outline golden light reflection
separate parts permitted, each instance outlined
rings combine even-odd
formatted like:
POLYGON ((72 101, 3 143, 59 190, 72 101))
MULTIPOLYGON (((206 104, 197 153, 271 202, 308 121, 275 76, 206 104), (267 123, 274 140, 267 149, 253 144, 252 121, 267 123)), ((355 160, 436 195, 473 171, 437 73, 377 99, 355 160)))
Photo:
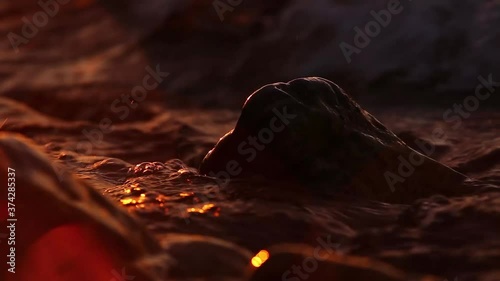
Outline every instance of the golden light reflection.
POLYGON ((192 213, 204 213, 209 210, 210 210, 216 206, 212 203, 204 205, 202 208, 189 208, 188 207, 187 212, 192 213))
POLYGON ((137 203, 135 202, 137 201, 132 198, 124 198, 126 199, 121 199, 120 202, 124 205, 128 205, 133 204, 137 203))
POLYGON ((192 172, 190 171, 192 170, 183 168, 177 171, 179 172, 177 173, 182 174, 192 172))
POLYGON ((195 194, 192 192, 183 192, 178 195, 184 198, 185 197, 193 196, 195 194))
POLYGON ((261 250, 258 254, 251 259, 251 262, 254 267, 259 267, 268 260, 269 256, 270 256, 268 251, 264 250, 261 250))
POLYGON ((145 202, 146 199, 144 195, 143 197, 142 194, 140 197, 136 199, 131 197, 125 198, 120 200, 121 203, 126 206, 129 205, 141 204, 145 202))
POLYGON ((131 185, 131 188, 126 188, 123 190, 125 194, 137 195, 139 193, 144 191, 144 190, 140 188, 138 184, 135 184, 131 185))
POLYGON ((206 210, 210 210, 211 208, 215 207, 215 205, 211 203, 209 204, 207 204, 202 207, 202 209, 206 211, 206 210))

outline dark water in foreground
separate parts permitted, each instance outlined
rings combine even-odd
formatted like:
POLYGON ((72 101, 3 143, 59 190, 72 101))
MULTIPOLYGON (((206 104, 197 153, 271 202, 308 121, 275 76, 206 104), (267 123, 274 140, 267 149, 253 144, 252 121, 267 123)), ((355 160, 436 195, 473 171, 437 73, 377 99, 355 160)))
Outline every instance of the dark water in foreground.
MULTIPOLYGON (((88 182, 91 186, 138 218, 158 241, 177 241, 174 234, 196 234, 203 240, 215 238, 228 242, 242 252, 240 258, 248 263, 253 254, 279 243, 303 243, 316 246, 320 237, 338 245, 339 253, 372 257, 389 263, 409 273, 438 275, 451 280, 457 276, 463 280, 497 280, 499 255, 498 244, 500 205, 499 193, 490 191, 456 198, 439 196, 418 200, 410 204, 395 204, 334 196, 316 196, 312 193, 299 193, 285 185, 267 182, 249 184, 239 180, 220 190, 215 179, 200 176, 195 168, 206 152, 227 129, 233 126, 237 113, 226 111, 195 112, 167 110, 149 119, 117 124, 112 132, 103 135, 102 141, 90 151, 75 149, 79 142, 88 141, 82 130, 90 131, 99 128, 95 122, 65 120, 29 107, 16 101, 1 98, 0 111, 7 120, 2 128, 3 132, 24 134, 32 139, 57 163, 65 170, 88 182)), ((478 188, 499 186, 500 174, 498 163, 499 138, 495 132, 500 116, 492 112, 477 112, 463 123, 460 130, 455 130, 439 118, 439 112, 413 111, 400 112, 379 110, 380 121, 409 140, 416 136, 432 141, 430 133, 436 127, 442 127, 446 132, 447 139, 435 144, 435 158, 473 178, 472 184, 478 188)), ((195 247, 178 256, 189 270, 185 272, 174 265, 172 270, 179 273, 178 280, 189 280, 190 273, 196 275, 211 254, 222 263, 229 262, 222 252, 195 247)), ((144 105, 143 111, 154 110, 154 106, 144 105)))
MULTIPOLYGON (((387 5, 381 2, 317 1, 312 5, 307 1, 256 1, 240 6, 221 23, 210 1, 195 1, 182 5, 175 0, 132 16, 143 26, 134 32, 124 24, 131 19, 130 9, 123 13, 94 1, 72 1, 16 54, 6 39, 0 44, 0 149, 1 169, 13 164, 18 174, 19 225, 18 280, 119 280, 124 268, 139 280, 278 280, 292 264, 301 265, 313 248, 327 243, 331 250, 327 267, 349 264, 343 275, 325 278, 319 269, 306 280, 500 280, 500 196, 496 189, 500 188, 500 115, 494 107, 499 98, 496 93, 467 116, 444 121, 442 113, 474 92, 478 75, 498 77, 498 1, 416 1, 349 64, 339 52, 338 43, 354 39, 353 27, 371 20, 369 11, 387 5), (429 156, 467 175, 478 193, 454 197, 434 196, 405 203, 391 203, 333 194, 323 195, 300 191, 282 183, 235 181, 220 189, 215 179, 200 175, 196 169, 217 140, 234 127, 241 105, 250 92, 264 84, 309 75, 323 76, 339 83, 411 147, 417 139, 427 141, 434 149, 429 156), (121 97, 143 82, 147 66, 171 73, 140 103, 121 97), (386 103, 410 103, 414 106, 391 108, 386 103), (257 269, 266 254, 260 250, 270 251, 272 258, 257 269), (446 137, 436 139, 432 132, 441 127, 446 137), (376 279, 376 274, 366 269, 388 272, 386 277, 376 279), (12 134, 20 134, 35 144, 27 148, 19 143, 30 142, 12 134), (279 264, 282 252, 293 261, 279 264), (259 274, 270 277, 275 269, 278 279, 266 279, 259 274), (441 109, 426 107, 430 104, 445 105, 441 109), (80 179, 76 183, 66 177, 80 179)), ((30 16, 41 8, 28 1, 10 1, 0 4, 0 29, 5 33, 22 30, 22 16, 30 16)), ((0 181, 8 181, 1 170, 0 181)), ((2 257, 7 243, 1 243, 2 257)))

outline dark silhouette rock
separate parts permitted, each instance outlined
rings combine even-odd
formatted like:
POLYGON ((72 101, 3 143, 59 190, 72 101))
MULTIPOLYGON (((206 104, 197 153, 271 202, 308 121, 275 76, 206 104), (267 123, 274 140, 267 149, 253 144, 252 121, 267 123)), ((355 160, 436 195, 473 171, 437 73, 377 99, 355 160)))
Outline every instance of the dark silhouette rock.
POLYGON ((291 182, 304 189, 315 192, 334 192, 393 202, 408 202, 420 197, 436 194, 456 195, 462 193, 466 188, 462 184, 466 177, 446 166, 412 149, 354 101, 337 85, 325 79, 313 77, 296 79, 286 83, 278 83, 267 85, 256 91, 247 99, 235 128, 224 136, 206 156, 200 167, 200 173, 220 178, 225 183, 227 179, 262 177, 267 179, 291 182))
POLYGON ((434 143, 429 140, 422 138, 418 136, 412 131, 403 131, 398 133, 397 132, 397 136, 409 146, 413 149, 421 153, 426 155, 431 156, 436 159, 438 159, 450 150, 451 146, 444 144, 438 144, 434 143), (433 147, 435 149, 428 151, 424 149, 429 147, 433 147))

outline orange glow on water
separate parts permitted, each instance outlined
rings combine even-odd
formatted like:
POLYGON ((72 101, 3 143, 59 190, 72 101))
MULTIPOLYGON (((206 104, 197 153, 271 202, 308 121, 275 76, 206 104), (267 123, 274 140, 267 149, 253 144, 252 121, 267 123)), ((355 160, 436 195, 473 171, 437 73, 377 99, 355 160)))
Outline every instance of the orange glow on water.
POLYGON ((268 260, 269 256, 270 256, 268 251, 264 250, 261 250, 258 254, 251 259, 251 262, 254 267, 259 267, 268 260))
POLYGON ((120 201, 124 206, 131 205, 140 204, 144 203, 146 199, 145 194, 141 194, 139 198, 134 198, 130 197, 122 199, 120 201))
POLYGON ((215 206, 214 204, 210 203, 205 205, 201 208, 189 208, 186 210, 190 213, 205 213, 205 212, 210 210, 214 208, 215 206))
POLYGON ((183 192, 178 195, 184 198, 185 197, 193 196, 195 194, 192 192, 183 192))
POLYGON ((133 204, 137 203, 135 202, 137 201, 131 198, 124 198, 126 199, 121 199, 120 202, 124 205, 128 205, 133 204))
POLYGON ((207 204, 202 207, 202 208, 204 211, 212 209, 215 205, 211 203, 209 204, 207 204))

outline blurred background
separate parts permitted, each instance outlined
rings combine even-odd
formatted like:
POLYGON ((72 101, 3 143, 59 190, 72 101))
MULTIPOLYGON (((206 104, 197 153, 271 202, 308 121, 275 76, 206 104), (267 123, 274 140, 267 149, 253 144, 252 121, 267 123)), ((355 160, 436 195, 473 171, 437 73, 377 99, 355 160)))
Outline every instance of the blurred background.
MULTIPOLYGON (((39 1, 5 0, 0 4, 0 31, 3 35, 0 47, 0 94, 34 105, 45 102, 44 111, 57 111, 61 117, 85 119, 93 118, 90 113, 77 116, 69 108, 71 103, 81 103, 81 96, 89 104, 108 103, 142 82, 146 66, 157 67, 171 75, 147 97, 149 101, 163 103, 169 107, 239 108, 249 94, 265 84, 307 76, 322 76, 337 83, 364 105, 392 105, 449 106, 474 93, 480 75, 487 77, 491 73, 494 81, 500 81, 500 2, 496 0, 420 0, 416 1, 358 0, 278 0, 274 1, 254 0, 123 0, 43 0, 39 1), (374 36, 361 35, 368 44, 356 45, 357 28, 366 32, 367 24, 374 36), (383 16, 389 5, 396 5, 398 13, 383 16), (353 47, 347 57, 342 50, 341 45, 353 47), (36 28, 34 33, 25 26, 30 24, 36 28), (39 15, 42 10, 49 16, 39 15)), ((500 105, 498 95, 493 94, 482 107, 500 105)), ((87 110, 99 110, 98 105, 87 110)))

